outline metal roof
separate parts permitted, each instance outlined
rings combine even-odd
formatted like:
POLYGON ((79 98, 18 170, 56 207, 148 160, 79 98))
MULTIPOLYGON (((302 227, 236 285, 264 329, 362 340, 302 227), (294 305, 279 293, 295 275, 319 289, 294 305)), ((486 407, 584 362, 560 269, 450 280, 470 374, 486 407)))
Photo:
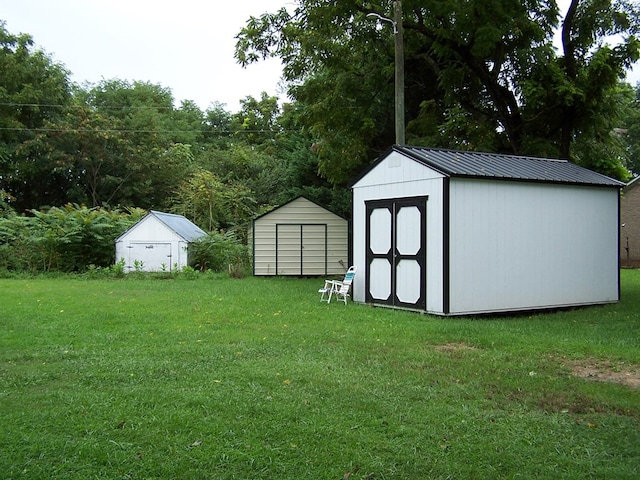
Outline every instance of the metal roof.
POLYGON ((430 167, 447 176, 454 177, 467 177, 530 181, 571 184, 623 187, 624 183, 585 168, 565 160, 465 151, 458 151, 423 147, 401 146, 395 145, 392 149, 430 167))
POLYGON ((636 185, 640 185, 640 176, 637 176, 627 183, 624 189, 626 191, 636 186, 636 185))
POLYGON ((181 215, 172 214, 150 210, 150 214, 153 215, 170 229, 177 234, 189 242, 191 242, 207 234, 204 231, 185 217, 181 215))

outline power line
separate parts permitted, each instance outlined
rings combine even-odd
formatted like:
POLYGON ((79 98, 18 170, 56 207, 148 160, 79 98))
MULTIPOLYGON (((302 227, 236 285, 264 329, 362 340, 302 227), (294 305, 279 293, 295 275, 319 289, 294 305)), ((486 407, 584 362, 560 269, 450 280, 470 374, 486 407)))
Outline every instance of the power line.
POLYGON ((287 132, 287 130, 245 130, 246 129, 238 130, 208 130, 204 128, 201 130, 141 130, 119 129, 73 129, 51 128, 36 128, 8 127, 0 127, 0 131, 32 132, 73 133, 169 133, 215 133, 224 134, 247 133, 270 133, 274 134, 287 132))
POLYGON ((111 109, 115 110, 122 109, 134 109, 143 110, 147 109, 152 110, 175 110, 179 111, 181 109, 177 109, 173 106, 129 106, 123 105, 119 106, 97 105, 76 105, 50 104, 30 103, 0 102, 0 106, 17 107, 26 107, 49 108, 69 108, 84 109, 82 108, 91 109, 111 109))
MULTIPOLYGON (((0 131, 31 132, 42 132, 61 133, 65 132, 84 133, 161 133, 169 134, 188 133, 210 133, 225 134, 248 133, 269 133, 273 134, 290 132, 290 130, 266 130, 262 129, 244 130, 208 130, 205 125, 202 130, 158 130, 136 129, 132 130, 126 129, 72 129, 52 128, 36 127, 32 128, 24 127, 0 127, 0 131)), ((75 105, 50 104, 34 103, 0 102, 0 106, 15 107, 61 108, 92 109, 131 110, 156 110, 160 109, 165 110, 171 109, 179 112, 180 110, 173 107, 157 106, 109 106, 75 105)))

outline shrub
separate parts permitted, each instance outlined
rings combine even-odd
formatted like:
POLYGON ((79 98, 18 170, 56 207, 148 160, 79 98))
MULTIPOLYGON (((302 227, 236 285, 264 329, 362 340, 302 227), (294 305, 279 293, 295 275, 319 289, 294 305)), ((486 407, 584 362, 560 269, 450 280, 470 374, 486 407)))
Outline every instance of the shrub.
POLYGON ((119 261, 110 267, 112 273, 114 277, 119 278, 120 278, 124 277, 125 273, 125 263, 126 263, 124 258, 121 258, 119 261))
POLYGON ((218 232, 214 232, 192 244, 190 254, 193 260, 195 268, 201 271, 210 270, 217 272, 236 272, 231 276, 238 276, 238 272, 242 272, 249 263, 248 247, 238 240, 233 233, 229 232, 224 233, 218 232))
POLYGON ((32 216, 20 216, 10 213, 0 218, 0 268, 9 270, 35 273, 56 271, 63 272, 84 272, 92 265, 94 270, 111 266, 115 253, 114 240, 145 214, 142 209, 132 209, 127 213, 117 209, 111 210, 69 204, 62 208, 56 207, 41 211, 31 210, 32 216))

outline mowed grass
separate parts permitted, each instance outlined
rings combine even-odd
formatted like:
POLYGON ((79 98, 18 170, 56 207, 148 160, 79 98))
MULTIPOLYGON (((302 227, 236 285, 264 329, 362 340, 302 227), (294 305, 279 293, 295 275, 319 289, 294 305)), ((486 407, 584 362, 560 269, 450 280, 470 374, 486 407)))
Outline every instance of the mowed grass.
POLYGON ((84 280, 79 278, 0 279, 0 479, 121 479, 497 479, 504 478, 595 479, 637 479, 640 474, 640 390, 636 389, 640 366, 640 271, 622 271, 622 301, 618 304, 554 312, 489 318, 443 318, 353 304, 319 303, 319 280, 270 278, 173 280, 84 280))

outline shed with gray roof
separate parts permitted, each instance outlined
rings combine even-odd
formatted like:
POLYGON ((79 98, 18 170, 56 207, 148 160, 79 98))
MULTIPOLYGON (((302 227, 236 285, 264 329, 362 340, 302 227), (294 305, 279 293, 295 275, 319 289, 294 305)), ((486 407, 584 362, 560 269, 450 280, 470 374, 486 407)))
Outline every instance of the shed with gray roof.
POLYGON ((619 235, 620 189, 625 184, 564 160, 403 146, 393 146, 353 182, 353 264, 359 268, 353 287, 354 301, 445 315, 459 315, 544 309, 615 302, 619 301, 619 235))
POLYGON ((152 210, 115 240, 116 257, 116 263, 124 260, 126 272, 137 271, 151 272, 180 270, 192 263, 189 257, 189 245, 196 240, 207 235, 204 231, 184 216, 152 210))

